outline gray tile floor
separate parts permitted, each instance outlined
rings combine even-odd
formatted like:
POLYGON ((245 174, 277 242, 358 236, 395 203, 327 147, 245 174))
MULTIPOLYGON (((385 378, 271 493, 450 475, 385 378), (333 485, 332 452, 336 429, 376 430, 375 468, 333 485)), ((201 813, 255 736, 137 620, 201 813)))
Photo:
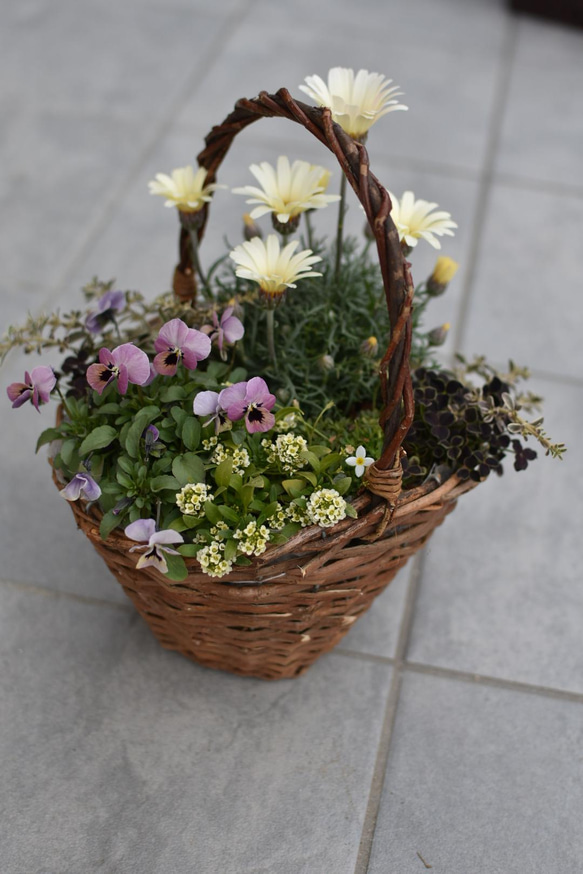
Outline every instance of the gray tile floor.
MULTIPOLYGON (((541 458, 525 475, 512 472, 477 489, 349 634, 340 648, 299 680, 268 684, 207 671, 159 648, 80 534, 50 482, 45 459, 32 455, 40 421, 33 409, 4 414, 0 462, 1 702, 0 870, 5 874, 326 874, 575 874, 583 869, 583 590, 580 566, 582 393, 583 33, 508 15, 501 0, 307 0, 233 0, 214 4, 191 0, 23 0, 0 5, 0 243, 2 326, 42 307, 72 304, 79 286, 95 273, 152 294, 168 286, 176 247, 174 222, 145 188, 153 173, 192 161, 207 130, 227 113, 236 98, 285 85, 294 93, 304 76, 338 64, 384 71, 404 88, 410 111, 380 121, 369 138, 372 167, 396 193, 408 186, 454 213, 461 229, 446 251, 463 262, 459 278, 434 311, 435 322, 452 322, 451 346, 530 364, 536 389, 545 394, 548 430, 571 447, 563 464, 541 458)), ((245 184, 248 163, 281 154, 326 160, 319 147, 289 125, 265 122, 242 136, 224 168, 224 181, 245 184)), ((239 212, 217 197, 213 224, 238 240, 239 212)), ((413 265, 418 277, 430 270, 434 252, 420 248, 413 265)), ((19 376, 23 362, 15 355, 3 369, 5 383, 19 376)), ((207 241, 206 258, 221 253, 220 234, 207 241)), ((351 227, 358 230, 359 213, 351 209, 351 227)))

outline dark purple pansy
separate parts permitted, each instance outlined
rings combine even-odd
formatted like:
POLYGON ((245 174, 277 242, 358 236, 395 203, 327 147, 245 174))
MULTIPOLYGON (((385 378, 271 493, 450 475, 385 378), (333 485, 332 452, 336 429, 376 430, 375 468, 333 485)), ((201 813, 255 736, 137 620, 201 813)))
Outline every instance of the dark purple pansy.
POLYGON ((142 519, 132 523, 125 528, 125 534, 128 538, 142 543, 143 545, 131 547, 130 552, 146 550, 140 557, 136 565, 138 569, 150 566, 154 567, 162 573, 166 573, 168 569, 164 553, 178 554, 177 550, 171 548, 168 544, 184 543, 182 535, 173 530, 156 531, 155 521, 142 519))
POLYGON ((154 359, 154 367, 158 374, 169 376, 175 375, 178 365, 181 361, 187 369, 196 369, 198 362, 208 357, 211 350, 211 342, 208 336, 202 332, 188 327, 181 319, 175 318, 163 325, 154 344, 157 354, 154 359))
POLYGON ((240 382, 223 390, 220 395, 221 403, 226 410, 228 416, 231 420, 236 421, 244 416, 246 427, 249 433, 269 431, 273 426, 276 418, 270 411, 276 402, 275 396, 269 392, 268 386, 261 377, 254 377, 247 382, 240 382))
POLYGON ((56 377, 51 367, 47 366, 38 366, 30 373, 26 370, 23 383, 14 382, 7 387, 7 394, 12 403, 12 408, 17 408, 23 405, 26 401, 30 400, 39 413, 40 411, 39 406, 48 402, 50 398, 50 393, 55 386, 56 382, 56 377))
POLYGON ((87 317, 85 323, 86 328, 92 333, 99 333, 108 322, 115 320, 115 313, 123 310, 125 303, 125 293, 122 291, 113 291, 109 290, 97 302, 97 309, 90 312, 87 317))
POLYGON ((60 490, 60 494, 67 500, 72 502, 77 500, 81 497, 88 501, 95 501, 101 496, 101 488, 93 478, 88 473, 77 473, 69 483, 64 488, 60 490))
POLYGON ((120 394, 126 394, 129 383, 144 385, 150 376, 150 363, 147 355, 130 342, 119 346, 111 351, 105 348, 101 349, 99 353, 99 364, 92 364, 87 371, 87 380, 90 386, 101 395, 106 387, 117 378, 120 394))

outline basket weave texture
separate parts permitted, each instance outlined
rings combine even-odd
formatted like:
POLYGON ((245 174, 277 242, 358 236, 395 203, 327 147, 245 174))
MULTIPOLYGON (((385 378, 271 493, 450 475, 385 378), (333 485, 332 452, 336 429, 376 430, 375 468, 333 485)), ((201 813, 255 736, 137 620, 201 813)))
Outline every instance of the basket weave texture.
MULTIPOLYGON (((279 116, 301 124, 335 154, 349 182, 363 206, 376 241, 392 332, 379 371, 383 409, 380 420, 385 436, 382 457, 367 469, 366 488, 353 502, 359 518, 348 518, 327 530, 314 526, 302 530, 285 544, 270 548, 249 566, 235 569, 219 581, 201 572, 197 559, 186 559, 188 578, 180 583, 172 582, 151 567, 138 570, 128 548, 133 544, 117 529, 104 542, 99 535, 100 513, 93 507, 88 511, 79 502, 70 504, 79 528, 86 534, 162 645, 204 665, 242 675, 272 679, 299 676, 321 655, 332 649, 413 554, 419 550, 454 506, 458 497, 477 484, 450 476, 444 483, 433 479, 412 490, 401 489, 401 445, 413 419, 413 400, 409 364, 413 286, 407 262, 403 259, 398 233, 390 217, 391 198, 369 169, 367 150, 332 122, 330 111, 294 101, 284 88, 272 95, 263 92, 255 99, 238 101, 233 112, 209 133, 197 161, 207 169, 210 183, 237 133, 261 117, 279 116)), ((183 300, 194 290, 192 257, 187 232, 182 230, 179 242, 180 260, 174 275, 175 292, 183 300)), ((198 235, 203 236, 209 206, 204 209, 198 235)))

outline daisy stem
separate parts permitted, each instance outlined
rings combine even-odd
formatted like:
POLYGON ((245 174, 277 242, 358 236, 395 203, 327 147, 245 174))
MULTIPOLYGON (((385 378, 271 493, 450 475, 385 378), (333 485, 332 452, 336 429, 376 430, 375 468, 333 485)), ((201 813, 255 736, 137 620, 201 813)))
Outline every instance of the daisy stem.
POLYGON ((200 262, 198 250, 198 238, 196 230, 190 230, 190 237, 193 262, 195 269, 201 280, 205 294, 208 299, 212 299, 212 296, 208 281, 202 269, 200 262))
POLYGON ((308 244, 308 248, 313 251, 314 247, 313 236, 313 230, 310 217, 310 210, 305 211, 305 218, 307 237, 308 244))
POLYGON ((156 528, 158 531, 160 527, 161 505, 161 500, 157 498, 156 505, 156 528))
POLYGON ((334 274, 336 282, 339 278, 341 264, 342 244, 344 222, 346 187, 346 177, 344 173, 342 173, 340 188, 340 196, 337 227, 336 248, 335 270, 334 274))
POLYGON ((277 362, 274 337, 274 308, 270 308, 266 310, 267 337, 269 356, 274 367, 277 371, 277 362))

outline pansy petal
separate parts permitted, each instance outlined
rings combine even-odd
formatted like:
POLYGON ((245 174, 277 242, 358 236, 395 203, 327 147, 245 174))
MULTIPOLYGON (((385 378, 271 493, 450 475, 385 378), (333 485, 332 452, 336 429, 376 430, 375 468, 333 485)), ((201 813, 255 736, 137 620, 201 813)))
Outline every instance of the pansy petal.
POLYGON ((275 396, 271 394, 265 381, 260 377, 253 377, 247 384, 245 399, 246 404, 261 404, 269 410, 273 407, 276 401, 275 396))
POLYGON ((136 564, 136 568, 140 569, 151 566, 156 568, 160 573, 165 574, 168 570, 167 563, 162 553, 154 548, 147 551, 141 556, 136 564))
POLYGON ((183 320, 176 318, 165 323, 160 329, 157 340, 169 347, 175 347, 182 348, 190 330, 183 320))
POLYGON ((82 488, 83 493, 88 501, 96 501, 100 497, 102 492, 100 487, 94 479, 87 474, 81 474, 85 482, 82 488))
POLYGON ((222 390, 219 396, 219 401, 223 409, 227 411, 229 418, 235 421, 241 418, 244 414, 247 405, 246 396, 246 392, 248 383, 246 381, 237 383, 222 390))
POLYGON ((121 395, 125 395, 127 391, 129 382, 129 375, 127 366, 124 364, 119 364, 118 383, 118 389, 121 395))
POLYGON ((189 369, 196 369, 198 361, 205 359, 209 356, 211 349, 211 340, 207 335, 200 331, 191 328, 182 346, 184 365, 189 369))
POLYGON ((77 475, 75 475, 71 481, 62 489, 60 490, 60 494, 67 500, 72 502, 79 499, 83 486, 85 485, 84 480, 77 475))
POLYGON ((215 414, 219 406, 219 393, 210 390, 199 392, 195 397, 193 403, 193 412, 197 415, 205 416, 208 415, 215 414))
POLYGON ((234 343, 244 336, 245 330, 241 321, 236 316, 231 316, 226 319, 221 320, 221 324, 225 339, 230 343, 234 343))
POLYGON ((248 433, 264 432, 269 431, 275 423, 275 418, 272 413, 261 407, 257 407, 249 411, 245 418, 245 423, 248 433))
POLYGON ((89 385, 101 395, 106 387, 115 379, 115 375, 105 364, 91 364, 87 370, 86 377, 89 385))
POLYGON ((183 537, 179 532, 169 529, 156 532, 150 537, 149 544, 164 544, 183 543, 184 541, 183 537))
POLYGON ((142 542, 148 542, 154 533, 156 528, 155 521, 151 519, 140 519, 128 525, 124 531, 125 535, 130 539, 142 542))
MULTIPOLYGON (((145 352, 137 347, 132 343, 127 343, 119 346, 112 350, 112 357, 116 365, 121 367, 124 366, 127 368, 127 377, 128 381, 135 384, 142 385, 147 381, 150 375, 150 363, 148 357, 145 352)), ((121 388, 120 392, 125 393, 121 388)), ((121 373, 120 375, 120 384, 121 382, 121 373)))
POLYGON ((165 376, 172 376, 176 374, 177 368, 177 363, 179 359, 178 355, 172 351, 165 350, 158 353, 155 357, 153 362, 153 366, 156 373, 165 376))
POLYGON ((7 394, 12 403, 13 408, 21 407, 31 396, 31 389, 29 384, 14 382, 7 387, 7 394))

